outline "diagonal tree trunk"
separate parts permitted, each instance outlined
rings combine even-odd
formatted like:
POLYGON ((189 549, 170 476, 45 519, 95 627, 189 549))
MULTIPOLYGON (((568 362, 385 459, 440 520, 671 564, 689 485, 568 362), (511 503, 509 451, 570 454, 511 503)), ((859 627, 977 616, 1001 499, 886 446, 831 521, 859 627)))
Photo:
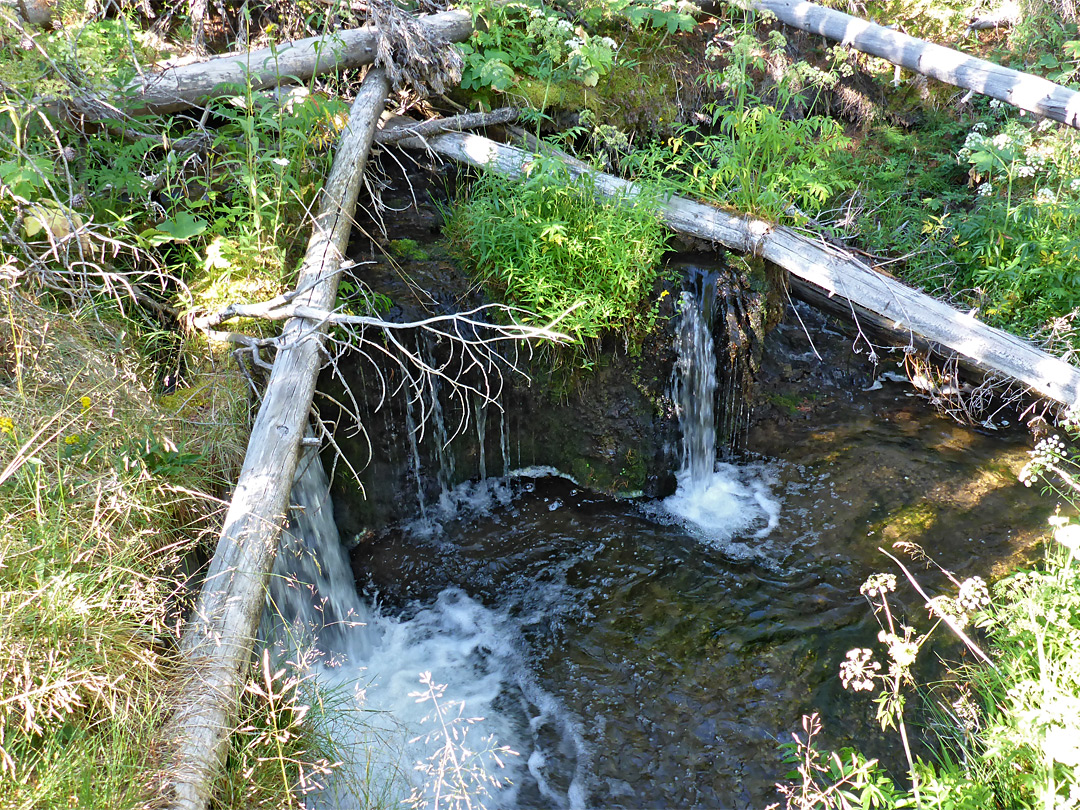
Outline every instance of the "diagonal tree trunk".
MULTIPOLYGON (((739 215, 673 195, 657 206, 660 214, 671 229, 767 259, 788 272, 794 284, 818 299, 848 301, 853 315, 855 311, 872 312, 878 324, 905 342, 916 342, 940 352, 955 353, 967 366, 1019 381, 1042 396, 1066 405, 1080 401, 1080 370, 1014 336, 986 324, 874 270, 845 251, 797 233, 791 229, 748 216, 739 215)), ((513 177, 521 177, 537 155, 474 135, 449 133, 429 139, 428 148, 460 162, 513 177)), ((567 165, 572 176, 588 175, 595 184, 596 195, 634 197, 640 193, 636 184, 580 166, 567 165)))
POLYGON ((1042 78, 1007 68, 988 61, 918 39, 862 19, 803 0, 751 0, 750 8, 771 13, 782 22, 795 28, 823 36, 932 78, 988 96, 1073 127, 1080 128, 1080 93, 1042 78))
MULTIPOLYGON (((177 713, 171 720, 166 741, 174 752, 164 792, 170 810, 201 810, 207 805, 216 776, 224 760, 242 686, 250 666, 257 627, 264 606, 266 580, 273 564, 322 357, 324 324, 298 316, 285 323, 279 351, 251 435, 245 459, 214 555, 182 646, 183 660, 190 671, 177 713)), ((297 284, 297 303, 324 310, 332 310, 366 160, 390 87, 383 69, 371 70, 354 103, 323 194, 297 284)))

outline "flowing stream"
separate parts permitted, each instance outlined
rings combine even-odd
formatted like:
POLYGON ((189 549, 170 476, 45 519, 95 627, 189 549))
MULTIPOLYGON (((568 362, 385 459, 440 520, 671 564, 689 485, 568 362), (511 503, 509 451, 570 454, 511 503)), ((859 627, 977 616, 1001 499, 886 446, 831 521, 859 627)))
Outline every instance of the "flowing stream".
MULTIPOLYGON (((318 675, 343 701, 340 737, 353 742, 348 765, 314 804, 329 807, 391 807, 414 791, 429 802, 455 778, 439 722, 428 721, 436 703, 420 676, 430 672, 438 704, 454 718, 463 705, 456 746, 478 752, 458 774, 469 790, 488 787, 486 806, 508 808, 760 808, 777 799, 772 785, 785 771, 777 746, 799 727, 801 713, 821 709, 829 744, 851 744, 889 760, 889 748, 872 722, 873 705, 842 692, 835 672, 846 648, 873 645, 876 631, 857 587, 870 572, 887 569, 876 548, 900 540, 918 543, 956 573, 992 575, 1014 562, 1043 522, 1050 506, 1014 482, 1025 457, 1023 439, 987 435, 941 420, 897 382, 862 391, 840 374, 830 382, 792 325, 777 329, 776 413, 748 430, 748 453, 717 462, 714 411, 717 381, 707 318, 693 297, 685 298, 678 330, 679 374, 674 386, 684 441, 676 494, 660 502, 614 499, 589 492, 551 470, 510 470, 513 436, 494 411, 477 417, 475 433, 499 430, 501 458, 479 458, 473 480, 454 487, 442 477, 438 504, 425 504, 422 486, 414 518, 367 537, 348 560, 336 533, 321 464, 309 455, 298 474, 292 527, 275 571, 271 597, 284 619, 263 629, 286 653, 314 637, 319 654, 318 675), (496 759, 481 752, 496 744, 515 750, 496 759), (817 389, 798 380, 820 377, 817 389)), ((927 573, 928 589, 942 584, 927 573)))

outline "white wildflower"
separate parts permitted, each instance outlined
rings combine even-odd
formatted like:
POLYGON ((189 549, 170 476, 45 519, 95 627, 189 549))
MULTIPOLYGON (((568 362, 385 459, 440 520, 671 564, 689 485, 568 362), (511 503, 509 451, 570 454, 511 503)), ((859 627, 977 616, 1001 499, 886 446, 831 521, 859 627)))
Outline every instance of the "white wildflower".
POLYGON ((870 598, 880 595, 884 596, 885 592, 891 592, 896 590, 896 579, 895 575, 888 573, 878 573, 870 576, 863 584, 860 588, 860 593, 870 598))
POLYGON ((989 182, 983 182, 978 188, 976 193, 980 196, 989 196, 993 191, 993 185, 989 182))
POLYGON ((844 688, 854 691, 868 691, 872 689, 874 684, 873 678, 880 673, 881 665, 877 662, 872 660, 872 650, 863 648, 855 648, 847 652, 846 658, 840 665, 840 677, 844 688))
POLYGON ((1017 168, 1016 173, 1019 178, 1033 177, 1036 173, 1034 167, 1026 164, 1020 164, 1017 168))
POLYGON ((997 99, 990 99, 989 106, 994 109, 1002 107, 1002 102, 997 99))
POLYGON ((1039 132, 1043 132, 1047 131, 1055 126, 1055 122, 1051 119, 1047 118, 1040 121, 1037 128, 1039 132))
MULTIPOLYGON (((917 644, 906 637, 902 638, 896 635, 882 630, 877 638, 888 647, 888 655, 895 665, 902 670, 907 670, 915 661, 919 648, 917 644)), ((905 632, 908 636, 912 631, 906 627, 905 632)))
POLYGON ((278 166, 282 167, 286 167, 289 165, 289 161, 287 159, 280 157, 274 157, 271 162, 278 166))
POLYGON ((957 604, 968 613, 974 613, 990 604, 989 591, 985 581, 981 577, 976 576, 966 579, 960 586, 957 604))
POLYGON ((1074 523, 1070 523, 1066 525, 1058 527, 1053 533, 1055 540, 1075 554, 1080 552, 1080 525, 1074 523))
POLYGON ((1054 204, 1057 200, 1056 194, 1049 188, 1043 187, 1038 190, 1035 196, 1035 202, 1039 204, 1054 204))

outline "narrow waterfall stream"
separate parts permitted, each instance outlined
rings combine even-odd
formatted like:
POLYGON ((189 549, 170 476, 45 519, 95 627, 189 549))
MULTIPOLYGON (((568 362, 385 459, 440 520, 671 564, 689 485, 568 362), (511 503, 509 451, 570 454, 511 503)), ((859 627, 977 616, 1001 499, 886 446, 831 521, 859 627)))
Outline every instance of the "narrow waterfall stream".
MULTIPOLYGON (((348 561, 334 525, 322 466, 310 454, 302 465, 293 494, 296 507, 269 595, 284 620, 263 627, 283 655, 314 637, 319 654, 318 676, 346 704, 336 736, 350 741, 348 763, 312 807, 395 807, 415 789, 433 800, 437 778, 415 766, 436 763, 443 742, 429 716, 432 702, 417 702, 422 672, 446 688, 439 703, 464 702, 470 751, 506 744, 518 755, 474 760, 491 777, 509 781, 478 802, 490 808, 762 808, 776 799, 772 784, 786 772, 777 748, 809 710, 821 710, 829 745, 855 744, 889 762, 889 748, 873 721, 873 707, 841 691, 836 668, 848 647, 871 645, 877 631, 857 590, 867 574, 885 567, 875 548, 901 539, 919 543, 957 575, 988 574, 1030 545, 1050 506, 1014 480, 1026 457, 1023 437, 992 436, 942 420, 900 383, 873 387, 845 371, 842 360, 825 370, 795 325, 775 330, 770 412, 748 431, 747 454, 717 463, 708 413, 717 384, 704 316, 691 300, 681 314, 678 350, 688 374, 676 383, 684 440, 677 493, 658 503, 592 494, 553 470, 525 469, 495 479, 482 475, 509 468, 517 440, 501 414, 476 415, 462 435, 492 436, 492 451, 471 460, 473 480, 451 487, 438 470, 439 503, 425 502, 419 451, 403 434, 403 452, 415 462, 414 517, 366 535, 348 561)), ((834 335, 837 351, 850 353, 845 339, 834 335)), ((434 425, 430 437, 446 436, 446 426, 434 425)))

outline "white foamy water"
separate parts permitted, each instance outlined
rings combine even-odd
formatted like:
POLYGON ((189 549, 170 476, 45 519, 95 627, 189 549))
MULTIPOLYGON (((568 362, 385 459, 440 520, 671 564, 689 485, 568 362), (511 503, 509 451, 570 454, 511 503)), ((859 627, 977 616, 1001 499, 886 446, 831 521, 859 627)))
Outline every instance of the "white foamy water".
MULTIPOLYGON (((524 659, 518 623, 504 611, 488 608, 455 587, 444 590, 433 603, 404 618, 386 615, 359 595, 333 520, 325 473, 316 454, 306 453, 294 484, 290 522, 272 577, 263 634, 282 658, 292 658, 298 649, 314 648, 318 655, 310 670, 334 706, 328 728, 344 752, 345 763, 330 776, 326 789, 309 797, 308 806, 341 810, 396 807, 413 795, 433 806, 435 794, 454 788, 490 792, 472 806, 515 807, 523 785, 552 809, 584 807, 584 742, 560 704, 537 685, 524 659), (559 744, 576 750, 579 766, 567 789, 556 789, 545 773, 551 754, 539 740, 541 729, 554 730, 559 744), (516 754, 499 753, 506 746, 516 754)), ((458 487, 441 509, 489 510, 509 498, 506 488, 482 483, 458 487)))
POLYGON ((713 474, 702 480, 693 480, 687 470, 679 472, 677 492, 663 500, 660 505, 667 513, 677 518, 691 534, 712 545, 727 550, 750 549, 745 543, 731 541, 736 537, 759 539, 767 537, 780 523, 781 500, 773 495, 774 475, 766 464, 743 464, 717 463, 713 474))
POLYGON ((672 386, 682 437, 681 468, 677 476, 677 492, 661 502, 661 509, 678 519, 693 535, 735 557, 762 557, 749 544, 733 540, 736 536, 763 539, 779 524, 780 501, 771 494, 772 477, 765 465, 717 463, 715 407, 717 384, 715 347, 706 315, 691 293, 683 292, 681 299, 681 310, 675 339, 676 361, 672 386))

